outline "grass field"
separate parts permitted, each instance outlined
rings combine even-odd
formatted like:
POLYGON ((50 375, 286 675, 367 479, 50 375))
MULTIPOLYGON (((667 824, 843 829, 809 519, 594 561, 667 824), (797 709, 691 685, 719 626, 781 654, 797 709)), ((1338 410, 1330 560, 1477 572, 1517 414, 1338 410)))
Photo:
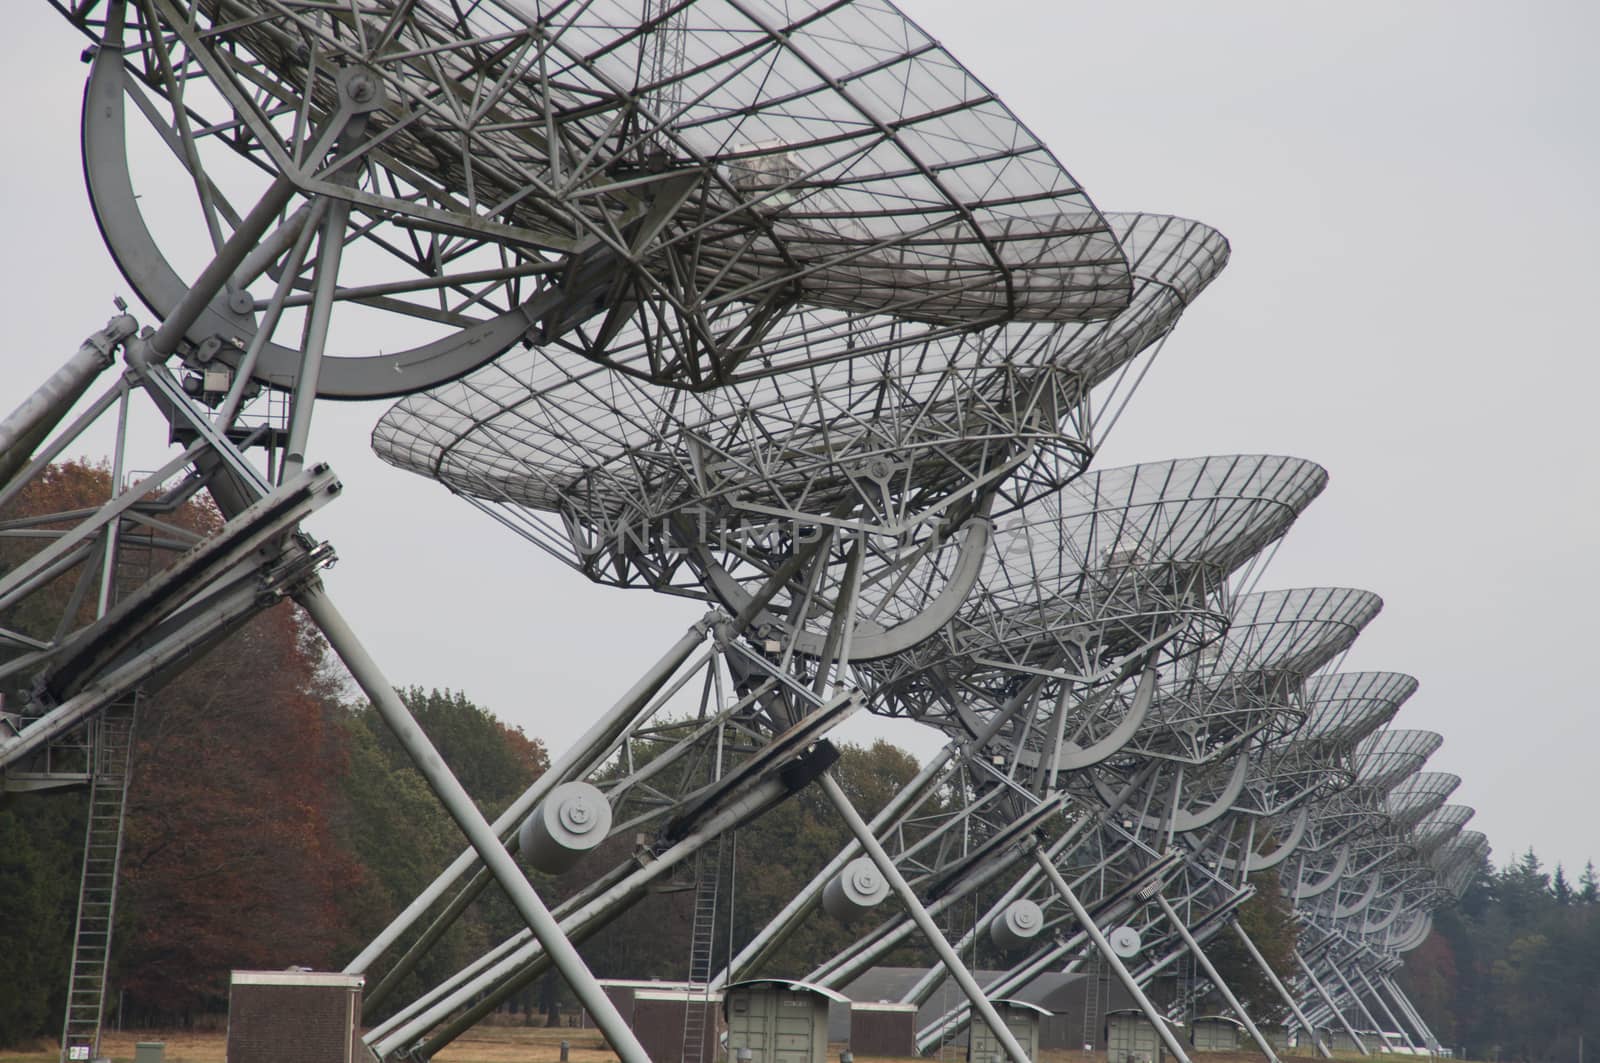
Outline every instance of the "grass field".
MULTIPOLYGON (((540 1029, 507 1026, 479 1028, 461 1038, 434 1059, 439 1063, 558 1063, 559 1043, 564 1039, 570 1043, 570 1063, 615 1063, 616 1057, 593 1030, 571 1029, 540 1029)), ((159 1041, 165 1043, 164 1063, 225 1063, 225 1033, 219 1032, 155 1031, 108 1033, 101 1050, 115 1063, 131 1063, 138 1041, 159 1041)), ((52 1043, 32 1052, 0 1052, 0 1063, 58 1063, 59 1053, 52 1043)), ((1105 1054, 1063 1050, 1042 1052, 1040 1063, 1103 1063, 1105 1054)), ((1254 1053, 1205 1053, 1196 1056, 1210 1063, 1264 1063, 1264 1057, 1254 1053)), ((1368 1063, 1390 1060, 1416 1063, 1415 1057, 1375 1055, 1371 1057, 1350 1057, 1368 1063)), ((927 1063, 927 1060, 893 1061, 858 1056, 859 1063, 927 1063)), ((828 1059, 837 1060, 839 1046, 834 1046, 828 1059)))

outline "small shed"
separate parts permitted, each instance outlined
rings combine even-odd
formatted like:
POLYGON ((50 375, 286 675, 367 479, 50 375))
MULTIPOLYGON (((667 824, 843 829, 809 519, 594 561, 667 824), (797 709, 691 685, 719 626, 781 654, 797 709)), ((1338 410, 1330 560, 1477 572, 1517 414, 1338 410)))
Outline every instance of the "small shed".
POLYGON ((913 1057, 919 1054, 916 1047, 917 1005, 910 1003, 852 1001, 849 1006, 849 1030, 847 1039, 852 1053, 862 1057, 913 1057))
POLYGON ((1158 1031, 1143 1011, 1135 1009, 1121 1009, 1106 1013, 1107 1063, 1164 1063, 1164 1046, 1158 1031))
POLYGON ((689 990, 642 988, 634 990, 632 1015, 629 1024, 650 1059, 662 1062, 682 1059, 686 1049, 686 1036, 694 1040, 687 1030, 692 1012, 700 1032, 700 1048, 698 1056, 701 1060, 713 1060, 718 1050, 720 1032, 718 1018, 721 994, 700 985, 689 990))
MULTIPOLYGON (((1051 1012, 1035 1004, 1013 999, 996 999, 991 1002, 1006 1027, 1022 1046, 1029 1060, 1039 1059, 1040 1024, 1042 1019, 1050 1016, 1051 1012)), ((971 1025, 969 1059, 974 1063, 1004 1063, 1009 1058, 1000 1040, 983 1020, 974 1015, 971 1025)))
MULTIPOLYGON (((681 1059, 684 1053, 687 1023, 694 1012, 699 1012, 698 1021, 702 1034, 700 1059, 714 1060, 719 1048, 721 1031, 719 1021, 722 993, 708 990, 706 986, 674 981, 652 980, 601 980, 601 987, 652 1059, 665 1062, 681 1059)), ((585 1027, 594 1027, 593 1017, 584 1012, 581 1021, 585 1027)))
POLYGON ((1272 1048, 1280 1054, 1288 1052, 1294 1041, 1293 1035, 1296 1030, 1281 1022, 1265 1021, 1257 1020, 1257 1027, 1272 1048))
POLYGON ((1243 1026, 1236 1018, 1224 1015, 1195 1016, 1191 1026, 1191 1043, 1195 1050, 1203 1052, 1209 1051, 1234 1052, 1239 1050, 1243 1037, 1243 1026))
MULTIPOLYGON (((1331 1030, 1323 1030, 1323 1037, 1333 1052, 1354 1054, 1360 1052, 1356 1040, 1340 1025, 1331 1030)), ((1377 1036, 1363 1033, 1363 1039, 1369 1041, 1377 1036)))
POLYGON ((226 1054, 235 1063, 349 1063, 365 1050, 359 1048, 363 976, 293 969, 285 971, 233 971, 231 975, 226 1054))
POLYGON ((727 1024, 727 1052, 729 1060, 738 1060, 741 1049, 750 1050, 750 1063, 826 1063, 828 1044, 828 1014, 830 1004, 846 1003, 848 998, 830 989, 808 983, 779 979, 756 979, 724 986, 723 1009, 727 1024))

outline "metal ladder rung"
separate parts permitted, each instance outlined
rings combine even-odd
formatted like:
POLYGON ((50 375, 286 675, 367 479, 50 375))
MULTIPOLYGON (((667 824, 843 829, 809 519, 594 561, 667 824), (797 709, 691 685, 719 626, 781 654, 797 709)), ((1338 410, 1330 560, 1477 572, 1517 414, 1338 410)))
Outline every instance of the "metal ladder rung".
POLYGON ((85 828, 84 852, 62 1040, 64 1061, 69 1045, 87 1045, 92 1053, 97 1049, 105 1002, 107 968, 114 927, 118 869, 129 779, 127 768, 132 748, 132 734, 140 695, 136 693, 104 708, 92 729, 90 793, 85 828))

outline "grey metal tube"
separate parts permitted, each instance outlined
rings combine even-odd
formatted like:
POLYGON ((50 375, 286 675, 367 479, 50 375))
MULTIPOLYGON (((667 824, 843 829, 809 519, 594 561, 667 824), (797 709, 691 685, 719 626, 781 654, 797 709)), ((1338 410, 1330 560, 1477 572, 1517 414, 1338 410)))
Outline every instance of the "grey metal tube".
MULTIPOLYGON (((827 882, 849 861, 861 853, 860 845, 852 840, 757 936, 764 951, 752 959, 745 959, 756 948, 755 940, 730 965, 730 969, 749 969, 761 962, 797 928, 801 919, 815 907, 827 882)), ((935 771, 942 769, 957 753, 956 746, 947 747, 875 817, 871 824, 874 834, 891 824, 901 814, 904 806, 919 798, 933 780, 935 771)), ((1029 700, 1043 679, 1033 679, 999 711, 965 747, 964 756, 980 755, 985 745, 1029 700)), ((822 984, 833 985, 837 982, 832 973, 845 965, 845 957, 841 955, 814 969, 809 978, 822 984)))
MULTIPOLYGON (((96 618, 104 617, 111 607, 114 590, 121 519, 109 523, 106 528, 105 544, 101 570, 101 580, 97 598, 96 618)), ((118 417, 110 484, 110 490, 113 495, 119 490, 124 476, 129 407, 129 391, 123 390, 118 405, 118 417)))
POLYGON ((1420 1035, 1431 1054, 1439 1054, 1442 1046, 1411 1001, 1395 982, 1386 974, 1378 974, 1378 981, 1390 993, 1391 997, 1406 1015, 1414 1028, 1420 1035))
POLYGON ((0 508, 4 508, 38 473, 50 464, 118 399, 125 387, 120 380, 98 396, 71 425, 41 450, 32 448, 32 456, 27 465, 7 479, 0 481, 4 485, 0 492, 0 508))
MULTIPOLYGON (((313 206, 301 208, 296 214, 306 221, 289 251, 280 279, 266 308, 235 369, 235 378, 226 397, 214 415, 214 424, 225 433, 232 425, 244 398, 262 351, 271 340, 280 320, 285 303, 304 264, 312 236, 320 225, 328 201, 320 198, 313 206)), ((242 291, 246 285, 238 283, 237 288, 242 291)))
POLYGON ((830 774, 824 772, 817 781, 824 794, 839 813, 912 916, 974 1008, 979 1013, 1015 1063, 1030 1063, 1023 1048, 1003 1022, 983 991, 927 912, 889 855, 830 774))
POLYGON ((130 315, 121 314, 110 319, 105 328, 87 338, 77 351, 26 398, 0 424, 0 485, 6 484, 28 463, 33 451, 54 428, 100 374, 113 363, 115 347, 137 332, 137 323, 130 315))
MULTIPOLYGON (((853 949, 845 960, 830 966, 826 974, 815 981, 829 988, 840 989, 855 977, 878 961, 918 928, 913 921, 906 919, 890 926, 887 932, 876 936, 865 949, 853 949)), ((979 872, 970 876, 959 885, 924 907, 931 916, 937 916, 969 896, 997 876, 1006 872, 1021 856, 1014 850, 993 860, 979 872)), ((936 963, 932 969, 943 976, 944 967, 936 963)), ((965 945, 957 944, 952 946, 959 955, 965 945)))
POLYGON ((232 273, 254 247, 295 193, 295 186, 288 177, 279 176, 246 216, 224 246, 207 265, 150 340, 149 349, 157 360, 163 360, 175 350, 187 330, 201 314, 217 292, 225 287, 232 273))
POLYGON ((1166 1047, 1182 1063, 1191 1062, 1165 1020, 1138 984, 1081 902, 1054 864, 1041 849, 1034 856, 1044 873, 1099 949, 1109 965, 1154 1026, 1166 1047))
POLYGON ((523 930, 475 957, 463 968, 448 979, 429 989, 402 1009, 368 1029, 362 1039, 370 1045, 380 1043, 394 1030, 424 1008, 430 1006, 464 982, 478 976, 492 965, 499 962, 516 949, 521 947, 528 941, 528 932, 523 930))
POLYGON ((481 864, 468 883, 452 898, 447 906, 401 956, 370 993, 364 993, 362 999, 362 1013, 364 1018, 370 1017, 455 922, 470 904, 479 896, 493 878, 481 864))
POLYGON ((1314 1028, 1293 996, 1264 957, 1241 925, 1236 920, 1232 925, 1237 935, 1244 944, 1250 955, 1267 976, 1304 1031, 1311 1040, 1319 1055, 1326 1059, 1331 1057, 1331 1053, 1318 1037, 1314 1028))
MULTIPOLYGON (((1031 889, 1040 872, 1036 864, 1024 870, 1018 878, 983 914, 957 944, 958 950, 967 946, 973 938, 1009 905, 1031 889)), ((942 979, 936 968, 930 968, 902 997, 902 1002, 922 1005, 932 997, 942 979)), ((1089 822, 1086 816, 1072 824, 1061 836, 1047 846, 1046 851, 1052 860, 1076 839, 1089 822)))
MULTIPOLYGON (((1087 941, 1092 945, 1088 932, 1081 928, 1064 941, 1049 942, 1039 951, 1002 974, 984 988, 995 997, 1012 994, 1062 957, 1076 953, 1087 941)), ((918 1033, 919 1049, 926 1051, 938 1038, 940 1029, 958 1028, 965 1020, 959 1007, 925 1026, 918 1033)), ((1096 922, 1118 920, 1134 910, 1135 900, 1131 895, 1108 903, 1103 900, 1097 903, 1106 905, 1096 918, 1096 922)), ((1064 973, 1069 973, 1078 965, 1079 959, 1072 959, 1062 969, 1064 973)), ((932 995, 931 990, 921 1000, 911 1001, 908 996, 902 998, 903 1002, 925 1003, 932 995)), ((1141 879, 1158 870, 1158 866, 1141 873, 1141 879)), ((1044 852, 1053 860, 1057 854, 1051 847, 1044 852)))
POLYGON ((158 488, 169 477, 188 465, 204 449, 200 443, 191 445, 161 468, 129 490, 115 494, 91 516, 79 522, 25 562, 0 577, 0 608, 4 608, 36 587, 39 574, 44 572, 75 547, 97 535, 102 527, 119 519, 121 514, 158 488))
MULTIPOLYGON (((1010 970, 984 987, 986 993, 1002 998, 1013 993, 1064 956, 1075 952, 1089 941, 1087 933, 1081 930, 1064 941, 1056 944, 1010 970)), ((963 1006, 957 1006, 923 1026, 916 1034, 918 1051, 927 1052, 945 1036, 957 1031, 967 1024, 970 1011, 963 1006)), ((1080 959, 1075 958, 1062 966, 1062 973, 1074 973, 1080 959)))
POLYGON ((250 584, 214 594, 204 607, 181 628, 167 634, 159 641, 113 671, 100 674, 90 684, 30 723, 21 734, 0 744, 0 770, 70 729, 153 674, 181 660, 207 641, 218 630, 238 619, 251 615, 262 607, 257 587, 250 584))
POLYGON ((1366 1044, 1355 1031, 1355 1026, 1350 1026, 1346 1019, 1326 987, 1317 980, 1317 976, 1299 953, 1294 953, 1294 961, 1310 981, 1310 988, 1314 989, 1339 1023, 1358 1049, 1364 1055, 1372 1055, 1366 1048, 1366 1044))
POLYGON ((624 1063, 650 1063, 648 1055, 513 859, 408 710, 386 678, 319 584, 301 590, 295 598, 314 620, 432 789, 494 875, 514 907, 536 935, 584 1007, 588 1009, 624 1063))
MULTIPOLYGON (((818 906, 825 886, 860 852, 859 842, 851 841, 814 876, 744 947, 709 984, 714 989, 743 977, 746 972, 757 970, 794 931, 805 917, 818 906)), ((908 806, 919 800, 954 755, 954 747, 946 746, 871 820, 870 826, 875 833, 891 824, 908 806)))
MULTIPOLYGON (((703 620, 690 628, 666 654, 606 713, 579 740, 494 821, 493 830, 501 836, 519 824, 554 786, 566 781, 606 750, 632 721, 638 711, 704 639, 707 621, 703 620)), ((469 847, 344 968, 345 973, 364 973, 393 943, 431 909, 460 877, 479 864, 478 851, 469 847)))
POLYGON ((299 368, 295 381, 287 436, 279 479, 286 480, 299 472, 303 465, 331 317, 350 206, 348 201, 337 200, 327 209, 320 233, 314 280, 314 298, 306 324, 299 368))
MULTIPOLYGON (((452 995, 435 1003, 431 1009, 408 1021, 405 1027, 389 1034, 374 1046, 382 1053, 393 1051, 448 1017, 450 1022, 430 1038, 421 1055, 427 1059, 497 1006, 505 998, 543 973, 551 960, 536 942, 523 941, 517 950, 469 982, 455 979, 452 995), (472 1007, 458 1014, 451 1014, 470 1002, 472 1007)), ((564 916, 560 925, 573 938, 581 940, 600 929, 621 912, 643 897, 651 883, 705 846, 713 838, 787 796, 787 791, 779 779, 768 779, 705 822, 700 828, 580 907, 564 916)))
POLYGON ((1367 1007, 1354 987, 1344 975, 1331 951, 1328 956, 1328 968, 1346 991, 1357 1008, 1373 1030, 1381 1032, 1381 1025, 1367 1007))
MULTIPOLYGON (((271 267, 287 251, 300 240, 301 234, 316 225, 312 204, 303 204, 285 218, 278 228, 259 242, 242 260, 230 280, 231 287, 242 292, 271 267)), ((298 270, 286 267, 280 276, 291 276, 298 270)))
POLYGON ((1357 976, 1368 989, 1371 997, 1379 1006, 1395 1030, 1405 1039, 1407 1047, 1415 1051, 1417 1046, 1411 1039, 1410 1033, 1405 1025, 1401 1023, 1389 1006, 1387 1002, 1364 972, 1358 967, 1356 971, 1357 976))
POLYGON ((1247 1012, 1206 955, 1197 941, 1164 895, 1158 891, 1155 896, 1157 904, 1202 968, 1206 975, 1241 1021, 1258 1047, 1271 1063, 1279 1063, 1278 1057, 1247 1012))

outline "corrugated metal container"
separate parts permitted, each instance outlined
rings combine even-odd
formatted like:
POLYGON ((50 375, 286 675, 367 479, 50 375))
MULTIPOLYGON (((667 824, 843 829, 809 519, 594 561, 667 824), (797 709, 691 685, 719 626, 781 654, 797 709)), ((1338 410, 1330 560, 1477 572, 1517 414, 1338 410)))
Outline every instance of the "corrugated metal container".
POLYGON ((713 992, 708 996, 704 987, 690 990, 641 988, 634 991, 630 1026, 653 1063, 681 1063, 684 1056, 686 1021, 692 1009, 703 1013, 700 1059, 708 1062, 718 1058, 720 1043, 719 1013, 721 1009, 721 993, 713 992))
POLYGON ((1155 1027, 1141 1011, 1115 1011, 1106 1016, 1108 1063, 1163 1063, 1163 1046, 1155 1027))
MULTIPOLYGON (((1324 1036, 1332 1050, 1339 1053, 1358 1053, 1360 1049, 1355 1041, 1341 1026, 1325 1033, 1324 1036)), ((1377 1035, 1372 1035, 1369 1039, 1375 1039, 1377 1035)), ((1381 1045, 1381 1039, 1378 1040, 1381 1045)))
MULTIPOLYGON (((991 1001, 1003 1023, 1021 1045, 1029 1060, 1039 1059, 1039 1032, 1041 1019, 1050 1014, 1044 1008, 1023 1001, 1002 999, 991 1001)), ((971 1026, 969 1059, 974 1063, 1005 1063, 1009 1058, 1000 1040, 984 1021, 974 1016, 971 1026)))
POLYGON ((727 1057, 737 1061, 741 1049, 750 1049, 752 1063, 826 1063, 828 1043, 828 1012, 830 1003, 846 1001, 842 994, 806 983, 770 979, 734 983, 725 988, 724 1010, 728 1026, 727 1057))
POLYGON ((861 1057, 916 1057, 916 1028, 917 1006, 909 1003, 886 1003, 852 1002, 849 1009, 850 1019, 848 1042, 852 1053, 861 1057))
POLYGON ((231 980, 227 1045, 227 1063, 352 1063, 357 1058, 363 977, 336 973, 294 971, 233 971, 231 980))
POLYGON ((1240 1033, 1242 1028, 1238 1021, 1226 1016, 1201 1016, 1194 1019, 1191 1028, 1191 1040, 1194 1048, 1198 1051, 1238 1051, 1241 1042, 1240 1033))

